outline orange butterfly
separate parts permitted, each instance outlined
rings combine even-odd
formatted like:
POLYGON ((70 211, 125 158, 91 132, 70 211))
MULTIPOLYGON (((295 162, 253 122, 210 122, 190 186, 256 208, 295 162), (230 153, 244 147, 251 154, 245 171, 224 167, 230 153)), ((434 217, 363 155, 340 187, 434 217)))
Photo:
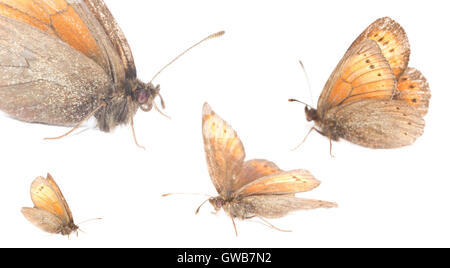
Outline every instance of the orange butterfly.
MULTIPOLYGON (((137 146, 133 123, 133 118, 138 109, 148 112, 154 107, 159 111, 158 107, 154 105, 156 97, 160 96, 160 86, 140 81, 136 75, 136 68, 130 47, 123 33, 105 4, 102 0, 0 0, 0 109, 13 117, 22 121, 75 127, 63 137, 69 134, 92 116, 96 118, 99 129, 106 132, 113 130, 116 126, 130 123, 137 146)), ((209 36, 198 43, 222 35, 223 31, 209 36)), ((161 104, 164 109, 164 104, 161 98, 161 104)))
POLYGON ((412 144, 418 137, 422 135, 425 124, 423 116, 427 113, 429 102, 431 96, 429 86, 424 76, 416 69, 408 67, 410 48, 406 33, 398 23, 387 17, 376 20, 354 41, 329 78, 320 96, 317 109, 305 107, 307 121, 314 121, 315 125, 308 134, 314 130, 329 138, 331 151, 331 140, 338 141, 341 137, 353 143, 372 148, 395 148, 412 144))
POLYGON ((245 153, 243 145, 236 132, 205 103, 203 107, 202 128, 205 152, 210 176, 219 196, 208 199, 215 209, 218 212, 222 207, 231 218, 237 235, 234 217, 242 220, 257 217, 268 223, 262 218, 279 218, 292 211, 305 209, 337 207, 337 203, 295 197, 295 193, 303 192, 311 190, 318 186, 320 182, 312 176, 310 172, 302 169, 287 171, 281 170, 275 163, 262 159, 245 160, 245 153))
POLYGON ((27 220, 28 220, 36 226, 46 232, 65 235, 69 235, 73 232, 78 230, 79 227, 74 223, 71 211, 63 195, 58 186, 50 174, 47 174, 47 178, 42 177, 38 177, 32 182, 30 192, 32 200, 35 208, 23 207, 21 211, 27 220))

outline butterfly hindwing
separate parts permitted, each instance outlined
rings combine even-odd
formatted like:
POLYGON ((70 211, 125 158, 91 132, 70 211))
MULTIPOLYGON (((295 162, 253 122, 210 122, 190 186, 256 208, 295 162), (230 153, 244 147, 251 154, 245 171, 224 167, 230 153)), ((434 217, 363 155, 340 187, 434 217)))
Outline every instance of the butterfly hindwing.
POLYGON ((245 196, 267 194, 289 194, 308 191, 313 189, 321 184, 308 170, 299 169, 295 170, 279 172, 263 177, 253 181, 242 187, 232 194, 235 196, 245 196))
POLYGON ((334 121, 336 125, 336 131, 339 132, 339 136, 353 143, 372 148, 395 148, 405 146, 414 142, 418 137, 422 135, 425 124, 421 114, 413 107, 409 106, 406 102, 399 100, 374 100, 368 99, 344 105, 329 111, 323 121, 334 121))
POLYGON ((431 97, 431 94, 428 83, 426 79, 421 72, 414 68, 407 68, 401 76, 398 81, 397 93, 394 98, 400 100, 402 100, 409 104, 410 106, 415 108, 422 116, 426 115, 428 110, 429 101, 431 97))

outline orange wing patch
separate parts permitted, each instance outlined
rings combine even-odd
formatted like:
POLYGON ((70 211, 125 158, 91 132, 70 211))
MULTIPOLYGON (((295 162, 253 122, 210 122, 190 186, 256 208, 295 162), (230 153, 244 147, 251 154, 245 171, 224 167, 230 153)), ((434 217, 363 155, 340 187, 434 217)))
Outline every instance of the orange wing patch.
POLYGON ((396 86, 396 79, 387 61, 384 57, 376 42, 371 40, 367 40, 348 51, 333 73, 325 86, 324 93, 329 95, 325 98, 325 103, 321 103, 324 99, 319 100, 319 105, 328 108, 363 99, 387 99, 391 97, 395 90, 396 86))
POLYGON ((316 187, 320 184, 320 181, 314 178, 310 172, 306 170, 294 170, 290 171, 278 173, 264 177, 244 186, 239 190, 235 192, 235 196, 244 196, 264 194, 286 194, 309 191, 316 187))
POLYGON ((245 185, 257 179, 283 171, 274 163, 270 161, 262 159, 254 159, 252 160, 245 161, 239 174, 234 181, 232 189, 235 191, 239 189, 245 185))
POLYGON ((398 81, 398 91, 394 99, 403 100, 411 106, 415 107, 422 115, 426 114, 428 110, 429 100, 431 97, 431 95, 428 82, 421 72, 414 68, 408 68, 401 76, 398 81))
POLYGON ((72 6, 68 4, 65 0, 0 0, 0 15, 8 17, 25 23, 35 27, 43 31, 54 35, 95 61, 103 64, 102 56, 96 41, 90 32, 87 26, 75 11, 72 6))
POLYGON ((388 61, 391 68, 397 78, 402 74, 408 65, 410 53, 410 47, 408 39, 404 30, 397 22, 388 17, 384 17, 377 20, 370 25, 354 42, 351 47, 356 45, 365 40, 370 39, 375 40, 381 49, 383 54, 388 61))
MULTIPOLYGON (((47 211, 67 221, 71 220, 70 219, 70 212, 66 210, 67 205, 59 189, 59 188, 53 180, 54 179, 46 179, 42 177, 37 177, 31 185, 31 198, 36 208, 39 208, 47 211)), ((48 176, 47 178, 52 178, 48 176)))

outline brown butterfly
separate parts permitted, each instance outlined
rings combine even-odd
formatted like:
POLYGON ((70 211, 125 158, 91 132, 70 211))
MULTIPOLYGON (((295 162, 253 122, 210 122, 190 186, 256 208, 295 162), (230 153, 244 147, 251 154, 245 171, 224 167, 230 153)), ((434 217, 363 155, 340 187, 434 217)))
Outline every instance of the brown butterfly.
POLYGON ((21 210, 26 219, 44 231, 47 232, 56 234, 69 235, 73 232, 77 231, 79 227, 74 223, 71 211, 60 189, 50 174, 47 174, 47 178, 39 176, 32 182, 30 192, 34 207, 35 208, 23 207, 21 210))
POLYGON ((262 159, 245 160, 245 153, 243 145, 236 132, 222 119, 205 103, 203 107, 202 128, 205 152, 210 176, 219 196, 208 199, 217 212, 222 208, 231 218, 237 235, 234 217, 242 220, 254 217, 258 217, 267 223, 263 218, 278 218, 284 216, 291 211, 308 209, 337 207, 337 203, 295 197, 295 193, 303 192, 311 190, 319 185, 320 181, 314 178, 309 171, 300 169, 288 171, 281 170, 275 163, 262 159))
POLYGON ((341 138, 362 146, 373 148, 396 148, 411 144, 422 135, 425 124, 423 116, 427 113, 429 102, 431 96, 429 86, 424 76, 416 69, 408 67, 410 48, 406 33, 398 23, 387 17, 376 20, 352 44, 329 78, 320 96, 317 109, 305 107, 307 121, 314 121, 315 125, 308 134, 314 130, 329 138, 331 151, 331 140, 337 141, 341 138))
MULTIPOLYGON (((92 116, 96 118, 99 129, 106 132, 113 130, 116 126, 130 123, 135 141, 137 145, 133 124, 133 117, 138 109, 148 112, 154 107, 159 110, 155 103, 155 98, 160 96, 160 87, 137 79, 135 66, 131 50, 125 37, 103 0, 0 0, 0 109, 13 117, 22 121, 64 126, 75 126, 71 131, 59 138, 69 134, 92 116)), ((209 36, 195 45, 224 33, 220 32, 209 36)), ((161 105, 164 109, 164 104, 161 98, 161 105)))

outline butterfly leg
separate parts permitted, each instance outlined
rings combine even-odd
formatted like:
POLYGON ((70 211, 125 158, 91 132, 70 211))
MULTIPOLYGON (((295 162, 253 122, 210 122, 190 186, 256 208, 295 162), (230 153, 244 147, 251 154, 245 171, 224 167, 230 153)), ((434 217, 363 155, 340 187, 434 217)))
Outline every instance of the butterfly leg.
POLYGON ((135 131, 134 126, 133 116, 132 118, 131 116, 130 124, 132 131, 133 136, 136 146, 145 150, 145 147, 144 147, 140 145, 139 144, 137 140, 135 131))
POLYGON ((304 144, 307 138, 313 130, 314 130, 320 133, 320 130, 319 130, 314 127, 312 127, 302 141, 302 142, 293 149, 291 150, 293 151, 297 150, 302 144, 303 146, 303 142, 304 144))
POLYGON ((258 218, 262 220, 265 224, 274 229, 282 232, 293 232, 290 230, 283 230, 276 227, 270 223, 262 217, 258 216, 258 218))
POLYGON ((335 157, 332 153, 332 140, 331 135, 328 135, 330 147, 330 156, 334 158, 335 157))
POLYGON ((236 236, 238 236, 236 225, 234 219, 234 218, 231 214, 230 217, 232 221, 236 236))
POLYGON ((103 103, 100 105, 95 109, 87 116, 75 126, 68 132, 63 135, 56 137, 43 138, 45 139, 43 140, 55 140, 63 138, 69 135, 77 129, 96 113, 96 112, 102 108, 107 104, 105 103, 103 103))

